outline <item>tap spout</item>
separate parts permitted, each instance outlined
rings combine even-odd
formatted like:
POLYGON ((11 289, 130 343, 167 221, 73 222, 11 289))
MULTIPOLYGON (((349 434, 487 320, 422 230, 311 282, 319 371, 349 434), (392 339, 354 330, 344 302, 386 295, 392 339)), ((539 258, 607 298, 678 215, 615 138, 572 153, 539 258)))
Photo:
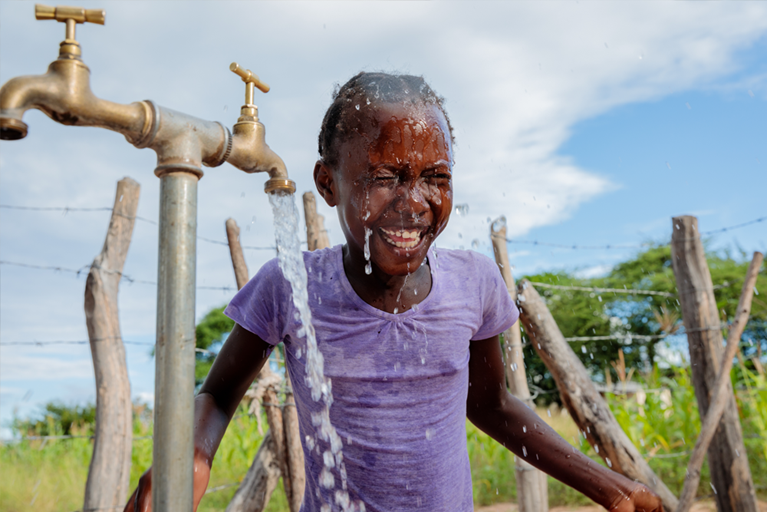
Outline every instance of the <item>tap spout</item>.
POLYGON ((288 178, 287 169, 283 161, 268 145, 265 140, 265 126, 258 120, 257 107, 251 104, 245 104, 241 110, 241 115, 233 128, 232 149, 226 161, 247 173, 266 172, 270 177, 265 186, 265 193, 277 192, 295 193, 295 183, 288 178))
POLYGON ((51 63, 46 74, 42 75, 17 77, 10 80, 0 88, 0 140, 17 140, 25 137, 29 129, 22 119, 25 112, 34 108, 43 112, 54 120, 65 125, 96 126, 110 129, 122 133, 132 143, 146 128, 146 109, 139 103, 122 105, 97 98, 91 91, 89 83, 90 70, 81 60, 60 58, 51 63))

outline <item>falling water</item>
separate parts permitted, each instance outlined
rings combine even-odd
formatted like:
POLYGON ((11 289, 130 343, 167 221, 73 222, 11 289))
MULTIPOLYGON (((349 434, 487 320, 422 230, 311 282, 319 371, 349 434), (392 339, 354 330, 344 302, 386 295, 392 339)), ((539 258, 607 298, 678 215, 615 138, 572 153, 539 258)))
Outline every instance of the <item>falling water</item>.
MULTIPOLYGON (((351 503, 347 489, 346 470, 343 462, 342 441, 335 428, 330 422, 329 409, 333 401, 330 380, 324 376, 324 359, 318 348, 314 327, 311 322, 311 313, 308 303, 307 274, 302 255, 298 235, 298 214, 293 194, 273 193, 268 195, 273 211, 276 243, 280 268, 291 286, 293 304, 299 315, 302 327, 298 334, 306 337, 307 360, 305 381, 311 392, 312 400, 324 403, 321 412, 312 414, 312 423, 320 439, 329 443, 330 449, 323 453, 324 466, 320 476, 320 482, 323 487, 330 489, 336 486, 332 469, 337 468, 341 478, 341 489, 337 489, 334 494, 336 505, 345 512, 364 511, 364 503, 351 503)), ((315 446, 315 440, 307 435, 307 446, 315 446)), ((328 511, 332 508, 328 503, 322 506, 322 512, 328 511)))
POLYGON ((365 272, 368 275, 372 273, 372 265, 370 261, 370 243, 369 239, 373 231, 366 227, 365 228, 365 236, 364 253, 364 257, 366 261, 365 272))

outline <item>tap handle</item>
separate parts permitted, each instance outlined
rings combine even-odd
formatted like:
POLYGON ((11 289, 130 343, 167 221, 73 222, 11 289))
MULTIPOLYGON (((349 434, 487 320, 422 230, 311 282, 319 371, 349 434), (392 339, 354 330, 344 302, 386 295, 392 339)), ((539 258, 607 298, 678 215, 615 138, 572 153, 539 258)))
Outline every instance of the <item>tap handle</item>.
POLYGON ((267 84, 261 81, 258 76, 253 73, 252 71, 243 69, 234 61, 230 66, 230 70, 242 78, 242 79, 246 84, 245 104, 253 106, 254 100, 254 87, 265 93, 269 92, 270 88, 267 84))
POLYGON ((72 7, 62 6, 52 7, 39 4, 35 4, 35 16, 37 20, 55 20, 61 22, 67 22, 69 19, 81 24, 86 22, 105 25, 105 11, 102 9, 86 9, 78 7, 72 7))

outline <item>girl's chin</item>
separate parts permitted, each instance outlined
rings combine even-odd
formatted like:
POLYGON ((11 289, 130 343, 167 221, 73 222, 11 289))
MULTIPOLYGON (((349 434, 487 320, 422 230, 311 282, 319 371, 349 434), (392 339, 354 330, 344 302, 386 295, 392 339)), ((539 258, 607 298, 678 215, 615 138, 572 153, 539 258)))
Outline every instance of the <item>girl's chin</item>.
POLYGON ((423 243, 414 249, 408 250, 391 246, 387 248, 390 254, 383 258, 374 258, 374 264, 385 273, 391 275, 407 275, 416 271, 423 263, 426 260, 429 246, 423 243))

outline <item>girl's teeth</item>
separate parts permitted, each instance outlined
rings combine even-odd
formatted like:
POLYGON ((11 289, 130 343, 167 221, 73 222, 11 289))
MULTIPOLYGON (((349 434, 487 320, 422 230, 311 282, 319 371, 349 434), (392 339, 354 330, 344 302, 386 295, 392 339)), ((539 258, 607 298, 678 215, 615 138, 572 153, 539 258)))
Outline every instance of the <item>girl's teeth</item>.
POLYGON ((383 238, 389 243, 399 248, 412 248, 416 246, 420 241, 420 233, 416 231, 411 232, 393 231, 382 230, 383 232, 383 238), (392 235, 396 236, 400 238, 410 239, 412 240, 400 242, 392 240, 388 235, 392 235))

